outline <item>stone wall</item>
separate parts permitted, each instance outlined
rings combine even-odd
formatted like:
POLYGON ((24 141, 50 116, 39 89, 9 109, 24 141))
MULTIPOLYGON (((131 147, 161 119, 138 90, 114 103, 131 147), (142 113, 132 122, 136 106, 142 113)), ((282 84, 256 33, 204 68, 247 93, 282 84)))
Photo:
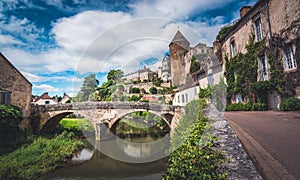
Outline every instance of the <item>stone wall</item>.
MULTIPOLYGON (((238 21, 234 24, 232 28, 225 37, 214 42, 214 51, 223 64, 223 68, 225 68, 225 57, 232 58, 230 43, 234 41, 236 48, 236 52, 246 53, 246 46, 248 43, 249 38, 254 31, 254 23, 260 16, 262 25, 265 51, 272 50, 273 55, 275 55, 275 59, 280 62, 282 67, 275 67, 282 71, 282 76, 286 75, 286 80, 283 89, 283 97, 298 95, 296 89, 300 84, 299 78, 300 76, 300 51, 299 47, 300 41, 299 35, 300 25, 300 12, 299 8, 300 4, 299 0, 289 0, 285 1, 279 0, 258 0, 256 4, 238 21), (288 44, 293 44, 294 48, 294 55, 296 60, 297 68, 286 72, 283 69, 283 58, 282 51, 286 48, 288 44)), ((270 64, 268 64, 268 68, 270 68, 270 64)))
POLYGON ((187 52, 185 49, 178 45, 173 43, 171 43, 170 46, 170 55, 171 73, 172 85, 175 86, 181 86, 185 84, 186 74, 185 70, 185 66, 186 66, 184 57, 187 52))
POLYGON ((30 105, 32 90, 32 84, 14 67, 0 52, 0 64, 1 68, 0 75, 0 90, 4 91, 11 92, 11 104, 20 107, 23 113, 23 117, 28 117, 30 114, 30 105))

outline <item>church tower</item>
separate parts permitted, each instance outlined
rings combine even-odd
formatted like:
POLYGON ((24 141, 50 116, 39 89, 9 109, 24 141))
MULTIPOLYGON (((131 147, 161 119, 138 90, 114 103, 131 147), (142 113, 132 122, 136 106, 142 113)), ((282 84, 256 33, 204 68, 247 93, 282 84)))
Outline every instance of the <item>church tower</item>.
POLYGON ((185 66, 186 66, 184 57, 187 52, 188 52, 190 48, 190 44, 180 31, 178 30, 173 39, 169 45, 170 53, 171 75, 172 85, 175 86, 179 87, 185 84, 186 74, 185 70, 185 66))

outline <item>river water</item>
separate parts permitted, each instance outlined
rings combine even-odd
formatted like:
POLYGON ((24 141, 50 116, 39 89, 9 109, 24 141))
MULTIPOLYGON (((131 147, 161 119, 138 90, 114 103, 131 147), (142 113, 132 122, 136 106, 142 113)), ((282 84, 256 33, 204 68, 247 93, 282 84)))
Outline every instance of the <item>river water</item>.
POLYGON ((144 137, 135 137, 133 138, 127 137, 123 139, 117 137, 106 141, 102 141, 95 146, 91 145, 83 150, 62 168, 50 173, 41 179, 109 179, 113 180, 118 179, 161 179, 161 175, 166 171, 166 167, 167 157, 165 152, 169 147, 169 140, 168 135, 159 139, 148 135, 144 137), (94 148, 95 147, 100 148, 100 151, 94 148))

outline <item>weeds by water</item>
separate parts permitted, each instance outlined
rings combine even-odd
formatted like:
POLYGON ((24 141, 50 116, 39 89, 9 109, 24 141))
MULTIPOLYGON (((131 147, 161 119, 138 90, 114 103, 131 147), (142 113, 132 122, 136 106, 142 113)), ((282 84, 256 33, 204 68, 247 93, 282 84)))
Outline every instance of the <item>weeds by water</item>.
POLYGON ((51 139, 43 137, 39 137, 34 140, 32 144, 22 147, 13 152, 0 157, 0 179, 30 179, 38 177, 40 175, 53 170, 63 165, 63 164, 68 157, 71 157, 72 153, 79 149, 82 145, 82 143, 73 139, 73 133, 64 132, 60 135, 58 135, 51 139))

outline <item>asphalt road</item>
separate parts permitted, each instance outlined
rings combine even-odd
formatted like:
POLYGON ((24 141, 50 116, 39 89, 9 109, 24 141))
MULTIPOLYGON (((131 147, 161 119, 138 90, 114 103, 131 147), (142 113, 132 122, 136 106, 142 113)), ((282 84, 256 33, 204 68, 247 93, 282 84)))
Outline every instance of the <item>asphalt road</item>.
POLYGON ((270 154, 289 172, 295 177, 300 180, 300 111, 294 112, 279 112, 267 111, 265 112, 225 112, 225 116, 229 121, 232 121, 239 125, 239 126, 251 136, 270 154))

